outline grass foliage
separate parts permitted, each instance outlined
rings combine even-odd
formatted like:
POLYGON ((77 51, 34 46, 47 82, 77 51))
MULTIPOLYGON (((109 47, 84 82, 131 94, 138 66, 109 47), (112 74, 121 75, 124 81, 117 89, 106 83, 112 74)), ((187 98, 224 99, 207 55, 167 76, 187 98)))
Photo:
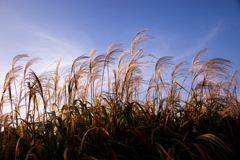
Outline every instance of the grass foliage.
POLYGON ((55 72, 45 72, 38 76, 30 67, 40 58, 33 58, 24 65, 16 65, 18 61, 29 56, 24 54, 15 56, 12 61, 12 68, 6 75, 2 89, 2 93, 0 101, 0 119, 1 123, 0 142, 0 159, 7 160, 26 159, 41 160, 66 160, 79 159, 100 160, 144 159, 155 160, 159 159, 176 160, 189 159, 193 160, 238 159, 240 151, 239 100, 237 93, 237 83, 235 77, 239 70, 238 68, 231 77, 228 72, 231 62, 222 58, 200 59, 201 54, 208 49, 203 49, 194 56, 191 63, 184 61, 176 65, 173 64, 173 57, 167 56, 156 59, 154 73, 149 79, 145 97, 140 99, 141 86, 144 82, 142 68, 153 62, 145 60, 155 56, 144 53, 144 47, 140 47, 141 42, 150 38, 144 34, 146 30, 138 32, 134 37, 130 49, 123 50, 123 44, 115 43, 110 46, 106 54, 95 55, 96 49, 92 49, 89 56, 83 55, 76 58, 72 64, 70 70, 60 72, 59 68, 62 59, 58 59, 55 72), (3 114, 3 106, 11 108, 11 112, 3 114), (164 80, 166 71, 170 73, 170 80, 164 80), (21 117, 20 109, 26 113, 26 117, 21 117), (118 66, 111 71, 113 65, 118 66), (168 70, 172 67, 172 72, 168 70))

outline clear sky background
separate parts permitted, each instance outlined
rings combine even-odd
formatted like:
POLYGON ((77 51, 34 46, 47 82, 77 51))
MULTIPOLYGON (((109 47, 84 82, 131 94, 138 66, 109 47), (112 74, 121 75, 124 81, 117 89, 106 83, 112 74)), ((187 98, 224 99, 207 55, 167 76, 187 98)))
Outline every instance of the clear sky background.
POLYGON ((233 68, 229 73, 233 73, 240 65, 240 2, 237 0, 134 0, 49 0, 0 0, 0 78, 1 86, 7 71, 11 69, 11 61, 14 56, 18 54, 28 54, 32 58, 40 56, 42 59, 36 70, 43 71, 46 67, 59 59, 62 54, 64 58, 61 64, 62 67, 70 66, 74 59, 83 54, 88 54, 92 48, 96 48, 96 54, 105 53, 110 45, 114 42, 123 42, 128 49, 130 47, 133 36, 139 31, 143 29, 150 29, 146 33, 153 38, 145 43, 145 53, 154 55, 159 58, 163 56, 175 56, 175 63, 185 60, 191 61, 194 55, 200 50, 206 48, 210 48, 201 57, 210 58, 221 57, 232 61, 233 68))

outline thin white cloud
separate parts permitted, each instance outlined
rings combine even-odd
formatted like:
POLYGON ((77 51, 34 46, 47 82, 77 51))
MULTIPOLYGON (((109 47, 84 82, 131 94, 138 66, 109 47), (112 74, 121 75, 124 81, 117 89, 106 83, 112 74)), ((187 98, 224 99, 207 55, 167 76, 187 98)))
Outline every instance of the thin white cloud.
POLYGON ((203 37, 200 41, 199 48, 201 48, 205 46, 209 41, 216 37, 219 32, 220 28, 221 25, 219 24, 212 30, 211 31, 211 32, 203 37))
POLYGON ((193 47, 192 47, 184 54, 178 55, 180 56, 175 57, 175 61, 176 60, 182 59, 188 56, 196 53, 201 50, 208 47, 205 47, 207 46, 205 45, 219 34, 219 31, 221 26, 220 22, 215 28, 214 28, 207 34, 202 37, 199 38, 195 41, 197 41, 197 45, 193 47))
POLYGON ((33 34, 36 35, 36 40, 32 46, 26 48, 28 51, 41 57, 42 58, 44 63, 51 63, 55 61, 62 56, 64 57, 64 59, 61 65, 61 67, 64 63, 64 66, 70 65, 74 59, 75 58, 80 55, 84 53, 84 50, 80 47, 75 45, 68 41, 67 40, 58 38, 46 33, 41 32, 37 32, 33 34))
MULTIPOLYGON (((64 37, 64 35, 51 32, 46 29, 36 25, 13 11, 8 9, 4 10, 0 11, 3 15, 3 13, 9 17, 3 20, 5 21, 0 21, 0 52, 1 56, 0 63, 0 92, 6 74, 11 68, 11 62, 12 58, 18 54, 28 54, 30 57, 24 61, 18 62, 18 64, 24 64, 30 59, 36 57, 41 57, 42 61, 35 64, 32 67, 36 73, 41 73, 50 65, 55 62, 61 57, 63 57, 63 59, 60 66, 61 68, 70 67, 74 59, 90 50, 89 46, 91 46, 91 40, 86 33, 80 32, 80 41, 76 42, 68 37, 64 37), (86 50, 82 49, 85 48, 86 50)), ((53 65, 47 70, 54 70, 57 65, 53 65)))
MULTIPOLYGON (((10 52, 15 54, 7 54, 7 56, 13 58, 15 55, 20 54, 28 54, 30 57, 24 61, 18 62, 18 64, 23 64, 24 66, 26 62, 32 58, 40 56, 41 60, 42 61, 36 63, 32 66, 29 68, 31 68, 38 74, 39 74, 43 73, 48 67, 48 71, 54 71, 56 66, 56 62, 54 65, 53 63, 57 61, 60 57, 64 57, 60 65, 60 69, 63 68, 70 68, 71 65, 74 60, 74 59, 83 54, 84 54, 84 50, 79 46, 78 46, 73 42, 64 38, 58 38, 61 36, 58 36, 44 32, 39 29, 39 30, 24 31, 25 33, 25 42, 24 42, 20 40, 24 37, 17 37, 16 35, 15 43, 19 42, 22 45, 16 44, 16 46, 20 46, 20 47, 5 49, 4 52, 6 53, 10 52), (21 52, 17 51, 17 49, 21 49, 21 52)), ((0 63, 1 68, 2 68, 0 76, 0 84, 3 85, 3 82, 6 74, 11 68, 11 60, 6 60, 8 61, 4 63, 0 63)), ((9 107, 4 107, 4 113, 9 112, 9 107)), ((6 59, 1 59, 0 62, 4 61, 6 59)), ((2 86, 0 86, 0 91, 2 90, 2 86)), ((10 45, 14 46, 14 44, 10 45)), ((1 50, 0 48, 0 52, 2 52, 1 50)))

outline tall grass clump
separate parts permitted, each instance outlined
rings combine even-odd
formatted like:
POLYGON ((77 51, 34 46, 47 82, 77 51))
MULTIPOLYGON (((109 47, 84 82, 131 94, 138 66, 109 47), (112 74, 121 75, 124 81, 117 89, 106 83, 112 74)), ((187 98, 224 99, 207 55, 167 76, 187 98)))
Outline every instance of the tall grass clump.
POLYGON ((17 65, 21 59, 25 59, 29 56, 24 54, 15 56, 12 61, 11 69, 5 76, 0 102, 0 122, 1 126, 0 139, 0 159, 7 160, 14 159, 26 159, 61 160, 84 159, 95 160, 105 159, 109 160, 134 159, 164 159, 168 160, 197 159, 209 160, 220 159, 238 159, 240 149, 239 104, 240 100, 237 91, 238 84, 235 76, 239 72, 239 68, 230 76, 228 70, 231 66, 231 62, 223 58, 200 59, 200 57, 207 49, 198 51, 191 62, 183 61, 174 65, 172 56, 165 56, 158 59, 152 55, 144 53, 144 47, 138 46, 144 41, 151 38, 144 34, 148 30, 142 30, 135 35, 132 41, 130 49, 124 50, 123 43, 113 43, 108 49, 106 54, 96 55, 96 50, 92 49, 89 55, 81 55, 74 60, 69 70, 60 70, 62 58, 57 61, 55 71, 48 71, 38 74, 31 69, 31 65, 39 61, 39 57, 31 59, 24 65, 17 65), (154 62, 153 75, 149 77, 147 90, 142 91, 142 85, 146 82, 142 68, 154 62), (11 111, 7 113, 2 112, 4 107, 8 107, 11 111), (169 73, 170 79, 165 81, 167 72, 169 73), (153 61, 146 61, 152 57, 153 61), (25 113, 23 118, 20 112, 25 113), (140 98, 144 92, 144 98, 140 98))

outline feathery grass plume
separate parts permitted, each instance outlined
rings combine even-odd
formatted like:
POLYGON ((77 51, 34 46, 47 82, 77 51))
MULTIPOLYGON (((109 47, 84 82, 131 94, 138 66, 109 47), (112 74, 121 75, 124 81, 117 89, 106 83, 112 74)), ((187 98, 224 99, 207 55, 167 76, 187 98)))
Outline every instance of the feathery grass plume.
POLYGON ((37 58, 34 58, 30 60, 25 64, 24 71, 24 77, 25 79, 26 75, 28 68, 36 62, 42 59, 39 57, 35 57, 37 58))
MULTIPOLYGON (((12 65, 11 63, 12 69, 13 69, 16 63, 21 59, 25 57, 30 57, 26 54, 22 54, 15 56, 12 61, 12 65)), ((15 90, 17 90, 16 87, 16 83, 14 79, 14 82, 15 90)), ((17 95, 17 91, 14 93, 16 93, 16 97, 19 97, 17 95)), ((13 75, 12 76, 14 77, 14 72, 12 72, 13 75)))
POLYGON ((110 84, 109 69, 109 64, 115 65, 113 64, 115 64, 114 61, 115 60, 117 59, 113 56, 117 53, 122 52, 122 49, 121 49, 123 46, 123 44, 118 42, 119 43, 113 43, 109 48, 107 52, 107 54, 104 61, 103 68, 102 78, 101 93, 102 93, 103 82, 104 76, 105 67, 107 67, 107 74, 108 74, 107 76, 108 80, 107 84, 108 86, 107 91, 109 94, 110 88, 110 84))
POLYGON ((92 75, 93 61, 93 56, 96 51, 96 49, 92 49, 90 52, 89 62, 88 67, 88 74, 87 81, 84 91, 85 89, 84 94, 84 101, 86 101, 88 93, 89 86, 90 84, 91 90, 90 88, 91 94, 90 99, 91 97, 91 103, 92 101, 92 87, 93 89, 92 82, 92 75))
POLYGON ((59 76, 59 66, 63 58, 61 57, 60 57, 57 63, 54 76, 54 92, 53 90, 54 96, 54 103, 57 103, 57 99, 59 99, 59 97, 57 97, 58 89, 59 81, 61 80, 61 76, 59 76))
POLYGON ((203 59, 197 60, 208 48, 204 48, 206 49, 201 50, 195 54, 192 61, 191 66, 188 72, 185 77, 184 82, 183 80, 183 84, 188 77, 189 73, 192 73, 192 78, 191 87, 190 87, 192 91, 193 85, 194 87, 194 82, 199 75, 205 70, 201 69, 201 70, 199 69, 203 67, 202 66, 208 61, 207 59, 203 59), (195 68, 199 68, 198 71, 200 73, 196 74, 196 71, 194 74, 194 69, 197 69, 195 68))
MULTIPOLYGON (((28 76, 26 79, 28 82, 27 82, 29 85, 30 93, 33 92, 35 93, 33 94, 39 94, 41 99, 42 99, 43 109, 44 109, 43 116, 44 121, 48 120, 47 119, 47 101, 45 99, 44 92, 47 87, 49 87, 48 79, 49 75, 50 74, 46 72, 42 74, 39 76, 37 76, 35 72, 31 69, 30 70, 28 76)), ((29 107, 27 118, 29 114, 29 107)), ((29 98, 29 102, 30 104, 30 100, 29 98)), ((31 97, 33 96, 28 95, 31 97)))
POLYGON ((82 61, 83 60, 91 57, 83 55, 82 55, 78 57, 73 61, 71 69, 71 74, 75 73, 75 69, 79 66, 82 61))
POLYGON ((60 159, 104 159, 108 160, 115 159, 238 159, 240 150, 239 103, 238 86, 236 75, 240 69, 236 70, 232 76, 228 76, 229 61, 221 58, 205 59, 199 59, 200 55, 208 49, 200 50, 193 58, 192 63, 188 70, 184 68, 187 62, 183 61, 173 67, 169 80, 163 76, 173 64, 172 57, 168 56, 162 57, 156 60, 154 74, 149 78, 147 91, 144 99, 138 98, 144 81, 144 74, 141 68, 150 63, 146 58, 155 57, 143 52, 144 47, 136 47, 143 41, 150 38, 142 34, 146 29, 137 33, 132 40, 131 48, 122 51, 122 43, 113 43, 106 54, 95 55, 96 50, 92 49, 89 56, 81 55, 74 60, 70 69, 60 71, 60 64, 62 57, 58 60, 54 71, 46 71, 38 75, 29 67, 40 58, 33 58, 27 62, 23 71, 23 77, 19 76, 22 70, 22 66, 15 66, 16 61, 21 60, 21 56, 14 57, 13 66, 6 76, 3 87, 3 92, 0 103, 1 112, 4 106, 11 107, 11 112, 0 115, 1 126, 0 139, 0 159, 60 159), (110 75, 109 68, 114 62, 116 53, 119 53, 117 68, 113 70, 113 79, 110 75), (22 107, 26 108, 26 114, 25 118, 20 115, 22 107), (189 85, 185 83, 189 77, 189 85), (190 89, 184 86, 191 86, 190 89), (17 85, 13 86, 15 81, 17 85))
POLYGON ((92 99, 91 97, 92 101, 95 97, 94 87, 95 83, 96 80, 99 79, 101 80, 101 70, 102 72, 101 67, 102 69, 104 64, 105 58, 106 56, 103 54, 99 54, 101 55, 96 56, 93 61, 92 66, 92 79, 91 77, 92 87, 91 86, 92 99))
MULTIPOLYGON (((74 98, 77 93, 80 86, 79 87, 79 82, 82 80, 80 79, 83 78, 87 79, 87 76, 84 75, 88 75, 88 71, 89 67, 88 61, 87 59, 91 57, 83 55, 78 57, 74 60, 74 61, 71 68, 71 75, 67 76, 69 77, 68 83, 69 81, 69 90, 68 90, 70 97, 74 98), (82 77, 80 76, 82 75, 82 77)), ((69 100, 69 105, 70 103, 70 98, 69 100)))
MULTIPOLYGON (((191 68, 190 67, 189 71, 186 76, 187 78, 188 73, 192 72, 192 76, 191 89, 189 93, 189 95, 194 95, 195 97, 198 93, 196 92, 200 91, 200 96, 199 98, 203 100, 203 92, 207 92, 206 91, 206 87, 210 86, 210 84, 215 85, 218 79, 216 78, 226 78, 227 72, 226 66, 227 67, 231 67, 231 66, 227 64, 231 62, 229 61, 224 59, 218 58, 208 60, 206 59, 203 60, 201 59, 197 61, 196 60, 200 55, 201 54, 207 50, 205 49, 200 51, 194 56, 194 57, 191 68), (194 86, 194 83, 198 76, 203 76, 202 80, 194 86), (199 67, 195 73, 193 70, 198 67, 199 67), (205 91, 204 90, 205 87, 205 91)), ((206 100, 207 97, 206 96, 208 95, 204 95, 206 100)), ((191 96, 187 98, 190 100, 191 98, 191 96)))
POLYGON ((123 51, 118 60, 118 68, 117 73, 116 77, 117 76, 115 84, 117 84, 116 89, 117 92, 115 94, 119 101, 120 100, 122 99, 121 95, 122 95, 121 93, 123 76, 125 72, 126 68, 128 64, 128 63, 127 59, 130 58, 130 52, 131 54, 130 50, 126 49, 128 50, 123 51))
MULTIPOLYGON (((23 86, 24 92, 24 94, 26 94, 25 81, 28 68, 36 62, 40 60, 40 57, 35 57, 37 58, 34 58, 28 61, 25 65, 23 73, 23 80, 24 88, 23 86)), ((27 97, 25 100, 25 106, 26 106, 27 106, 27 97)), ((25 108, 26 114, 27 116, 28 111, 26 107, 25 108)))
POLYGON ((61 92, 61 95, 60 99, 63 100, 63 104, 67 104, 68 101, 66 100, 68 99, 67 96, 68 98, 67 93, 67 79, 69 79, 67 75, 64 79, 64 81, 61 92))
POLYGON ((145 29, 141 31, 136 33, 132 40, 131 47, 131 57, 133 57, 134 53, 134 51, 137 45, 145 40, 152 38, 147 36, 148 35, 139 35, 142 34, 144 32, 148 31, 148 29, 145 29))
POLYGON ((232 93, 231 93, 234 97, 237 96, 237 84, 236 75, 239 73, 240 69, 240 68, 237 68, 233 74, 232 75, 230 79, 230 81, 228 85, 228 90, 230 90, 232 85, 233 89, 232 87, 232 93))
POLYGON ((88 100, 87 99, 88 92, 89 86, 90 84, 90 98, 91 104, 95 95, 94 92, 94 86, 95 80, 101 78, 101 74, 100 76, 102 66, 105 58, 105 55, 103 54, 101 54, 93 58, 93 56, 96 51, 97 50, 93 49, 90 51, 89 64, 88 71, 88 75, 86 84, 84 88, 85 88, 84 95, 84 101, 88 100))
MULTIPOLYGON (((141 47, 135 54, 134 52, 136 48, 139 43, 145 40, 149 39, 151 38, 146 35, 141 35, 141 33, 142 33, 148 30, 149 29, 146 29, 139 32, 138 31, 134 37, 133 37, 131 45, 131 61, 130 59, 127 69, 126 67, 122 88, 122 93, 121 97, 123 97, 123 88, 126 87, 126 95, 125 97, 128 102, 131 98, 129 95, 130 92, 131 94, 131 84, 132 82, 131 77, 133 76, 132 69, 137 67, 134 67, 134 63, 132 63, 138 59, 133 59, 139 54, 143 52, 144 47, 141 47), (129 75, 129 80, 128 78, 129 83, 126 83, 127 78, 129 75)), ((147 62, 145 64, 149 63, 151 62, 147 62)), ((141 55, 143 56, 142 58, 145 56, 141 55)), ((152 55, 147 55, 150 56, 152 55)))
MULTIPOLYGON (((77 94, 79 97, 81 92, 81 94, 84 92, 80 90, 83 90, 84 86, 84 84, 86 81, 88 73, 88 60, 86 60, 84 61, 80 64, 79 68, 74 74, 74 89, 77 93, 77 94)), ((80 96, 83 98, 83 95, 80 96)))
MULTIPOLYGON (((12 59, 12 63, 11 65, 13 71, 14 68, 16 63, 21 59, 25 57, 29 57, 28 56, 27 54, 21 54, 16 56, 12 59)), ((12 121, 12 122, 14 126, 14 121, 13 123, 14 119, 13 112, 13 108, 12 104, 13 106, 11 91, 11 84, 9 84, 9 89, 8 87, 9 91, 9 96, 11 105, 12 115, 11 113, 12 121)), ((16 95, 15 95, 18 102, 17 86, 16 85, 16 78, 13 79, 13 80, 15 92, 16 95)), ((14 72, 10 72, 13 74, 10 76, 15 77, 14 72)))
POLYGON ((153 108, 155 113, 155 103, 158 107, 158 103, 159 99, 162 99, 163 94, 162 92, 163 88, 166 92, 165 81, 164 83, 161 74, 162 72, 166 72, 164 70, 168 69, 173 63, 172 61, 173 57, 169 56, 165 56, 158 59, 155 65, 155 69, 152 81, 149 81, 149 87, 153 88, 153 108), (150 83, 151 82, 153 83, 150 83))
POLYGON ((126 65, 126 70, 124 72, 122 86, 122 97, 121 95, 122 99, 124 94, 127 95, 124 97, 128 100, 127 101, 131 99, 130 96, 132 90, 132 86, 134 82, 132 77, 136 76, 140 73, 141 75, 141 70, 139 70, 140 65, 150 63, 148 62, 139 62, 132 60, 136 57, 134 56, 129 62, 127 66, 126 65), (135 73, 133 72, 136 71, 135 73))
POLYGON ((193 71, 193 70, 201 65, 202 65, 202 63, 206 62, 203 60, 196 60, 205 52, 207 52, 205 51, 209 48, 204 48, 206 49, 201 50, 195 54, 195 55, 192 60, 192 64, 190 70, 189 68, 189 72, 193 71))
POLYGON ((157 90, 153 88, 157 87, 153 84, 156 84, 156 78, 155 80, 154 75, 152 75, 148 83, 148 87, 147 92, 145 98, 146 96, 146 101, 154 103, 152 102, 154 102, 154 97, 153 99, 154 95, 154 90, 157 90))
POLYGON ((112 90, 114 97, 114 98, 112 99, 117 100, 118 86, 119 81, 118 81, 117 77, 118 79, 117 74, 117 73, 115 69, 113 69, 114 78, 114 82, 112 84, 112 90))
POLYGON ((54 88, 54 82, 52 78, 52 77, 48 79, 46 83, 47 84, 44 90, 44 93, 43 93, 46 105, 46 109, 49 108, 50 108, 50 112, 52 112, 51 107, 50 107, 52 104, 52 99, 54 103, 54 95, 55 97, 54 91, 55 93, 54 88))
POLYGON ((237 90, 238 86, 237 88, 238 83, 236 77, 236 76, 240 70, 240 68, 237 68, 230 78, 230 80, 226 83, 228 83, 225 89, 224 90, 225 95, 224 99, 227 99, 227 102, 231 102, 227 104, 226 103, 227 108, 231 108, 231 115, 234 116, 239 116, 239 111, 240 113, 239 107, 240 105, 239 104, 237 90))
POLYGON ((123 98, 124 92, 125 94, 125 98, 127 101, 131 100, 130 92, 131 93, 133 93, 132 88, 132 86, 134 82, 132 78, 135 76, 140 75, 142 74, 140 68, 141 66, 142 68, 144 64, 152 63, 152 61, 139 61, 142 59, 146 57, 150 57, 152 56, 151 54, 145 55, 143 52, 143 48, 142 46, 134 56, 132 56, 132 57, 127 65, 125 70, 124 72, 122 86, 122 93, 121 97, 123 98))
POLYGON ((203 66, 204 67, 203 70, 203 78, 199 83, 198 85, 202 88, 200 90, 201 94, 200 98, 204 98, 203 95, 204 90, 205 92, 205 100, 207 97, 207 87, 211 86, 211 84, 216 83, 219 78, 227 78, 228 76, 227 68, 225 67, 231 67, 231 66, 227 64, 232 62, 229 61, 221 58, 216 58, 212 59, 203 64, 200 68, 203 66))
MULTIPOLYGON (((12 92, 11 84, 18 76, 18 72, 22 70, 22 66, 20 65, 18 66, 17 66, 13 68, 6 74, 4 82, 3 89, 0 102, 1 112, 1 116, 3 113, 3 106, 4 102, 5 92, 8 91, 8 97, 9 95, 8 99, 5 100, 8 101, 9 101, 11 106, 11 116, 10 116, 12 120, 13 125, 14 124, 13 119, 14 112, 13 105, 12 92)), ((16 92, 17 92, 16 88, 15 91, 16 92)))
POLYGON ((180 78, 182 78, 187 73, 187 69, 185 68, 179 68, 185 65, 190 64, 186 61, 183 61, 181 62, 174 67, 171 74, 171 84, 168 95, 169 95, 170 104, 170 108, 171 107, 173 108, 177 102, 180 103, 180 98, 179 96, 181 95, 181 91, 180 89, 177 94, 177 88, 178 87, 177 80, 175 79, 180 78))

